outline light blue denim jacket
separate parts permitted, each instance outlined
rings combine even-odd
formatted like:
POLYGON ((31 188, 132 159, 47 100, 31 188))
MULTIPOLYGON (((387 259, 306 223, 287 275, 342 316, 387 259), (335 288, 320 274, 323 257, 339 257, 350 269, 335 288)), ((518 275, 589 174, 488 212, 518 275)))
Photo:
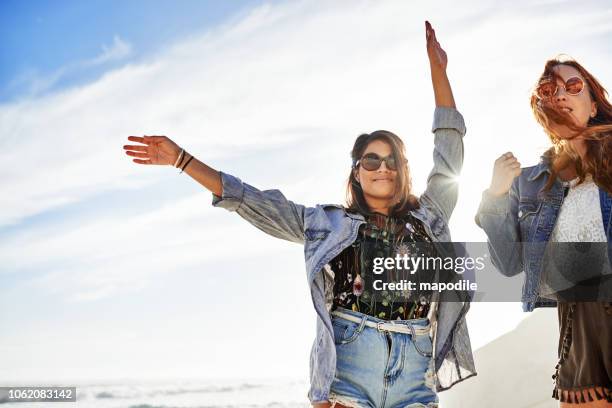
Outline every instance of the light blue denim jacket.
MULTIPOLYGON (((272 236, 304 245, 307 278, 317 319, 317 333, 311 349, 310 364, 310 389, 307 395, 311 403, 327 401, 336 366, 336 354, 330 315, 329 292, 333 286, 326 279, 323 267, 356 240, 359 226, 365 222, 363 215, 345 211, 343 206, 335 204, 318 204, 313 207, 306 207, 289 200, 277 189, 261 191, 231 175, 220 172, 223 188, 222 197, 213 194, 212 204, 236 212, 251 224, 272 236)), ((426 190, 420 198, 421 209, 413 211, 413 215, 423 222, 429 235, 437 242, 450 242, 451 238, 447 223, 456 204, 458 192, 456 177, 460 172, 463 161, 463 138, 465 127, 461 114, 453 108, 437 107, 434 113, 433 129, 434 135, 434 167, 429 176, 426 190)), ((449 388, 454 384, 476 374, 465 317, 470 302, 440 302, 435 304, 437 313, 432 325, 434 347, 436 390, 441 391, 449 388)))
MULTIPOLYGON (((548 193, 543 190, 550 175, 550 163, 548 157, 542 156, 539 165, 523 168, 519 176, 515 178, 508 193, 500 197, 491 196, 487 191, 483 192, 482 199, 475 220, 488 236, 488 245, 493 264, 503 275, 512 276, 524 271, 525 277, 522 294, 523 311, 533 311, 535 308, 557 306, 555 301, 541 299, 538 295, 545 245, 523 245, 523 243, 547 243, 551 235, 566 193, 567 187, 557 178, 548 193)), ((600 205, 604 230, 610 243, 612 234, 612 196, 599 187, 600 205)))

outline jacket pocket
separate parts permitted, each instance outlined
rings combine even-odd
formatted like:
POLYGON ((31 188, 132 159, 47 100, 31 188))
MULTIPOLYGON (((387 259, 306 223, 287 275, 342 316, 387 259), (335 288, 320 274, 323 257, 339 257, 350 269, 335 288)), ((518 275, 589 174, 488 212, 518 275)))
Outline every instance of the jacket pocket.
POLYGON ((525 219, 530 216, 538 213, 541 207, 542 203, 543 202, 535 200, 529 199, 520 199, 518 209, 518 214, 517 214, 519 222, 525 219))
POLYGON ((521 232, 521 241, 525 242, 529 241, 529 237, 533 236, 533 233, 537 224, 538 214, 542 206, 542 202, 537 200, 520 198, 522 199, 519 200, 517 217, 521 232))
POLYGON ((310 241, 319 240, 326 238, 330 231, 326 230, 308 229, 304 230, 305 239, 310 241))
POLYGON ((313 257, 321 247, 326 245, 326 239, 331 231, 312 229, 306 229, 304 232, 304 253, 307 260, 313 257))

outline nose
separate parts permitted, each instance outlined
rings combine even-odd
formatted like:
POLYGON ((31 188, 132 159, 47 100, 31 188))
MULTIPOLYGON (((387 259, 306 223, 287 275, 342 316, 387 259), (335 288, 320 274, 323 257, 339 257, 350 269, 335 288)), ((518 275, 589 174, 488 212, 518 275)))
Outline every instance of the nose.
POLYGON ((387 167, 386 162, 387 161, 383 160, 381 162, 380 168, 379 166, 378 172, 382 172, 384 167, 384 169, 386 172, 390 172, 391 170, 387 167))
POLYGON ((555 98, 557 102, 561 101, 565 101, 567 96, 566 91, 564 86, 558 86, 557 89, 557 91, 555 95, 555 98))

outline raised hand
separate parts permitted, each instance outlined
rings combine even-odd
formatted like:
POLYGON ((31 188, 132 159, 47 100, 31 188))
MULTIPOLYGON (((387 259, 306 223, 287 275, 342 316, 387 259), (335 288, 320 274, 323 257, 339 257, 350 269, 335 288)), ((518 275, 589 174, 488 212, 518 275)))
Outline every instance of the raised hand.
POLYGON ((436 38, 435 32, 430 24, 427 20, 425 23, 427 51, 429 59, 431 75, 436 107, 445 107, 456 108, 452 91, 446 70, 447 64, 447 57, 446 53, 441 47, 436 38))
POLYGON ((174 165, 180 153, 181 149, 179 146, 166 136, 146 136, 142 137, 136 136, 128 136, 128 140, 141 143, 145 145, 124 145, 123 147, 128 156, 136 157, 133 161, 140 164, 169 165, 174 165))
POLYGON ((426 41, 427 51, 430 63, 433 68, 439 68, 445 71, 447 66, 448 61, 446 52, 442 48, 437 40, 436 36, 435 31, 431 25, 428 21, 425 22, 426 36, 426 41))
POLYGON ((513 181, 521 172, 520 164, 516 158, 511 152, 507 152, 499 157, 495 162, 492 180, 488 192, 494 196, 501 196, 507 193, 511 187, 513 181))

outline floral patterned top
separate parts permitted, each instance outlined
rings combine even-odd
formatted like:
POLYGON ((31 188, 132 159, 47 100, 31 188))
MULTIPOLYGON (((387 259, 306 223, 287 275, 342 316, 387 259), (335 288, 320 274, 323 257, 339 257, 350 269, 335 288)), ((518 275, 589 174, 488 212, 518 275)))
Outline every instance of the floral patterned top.
POLYGON ((424 278, 418 271, 412 274, 402 269, 388 268, 385 275, 376 276, 373 272, 373 259, 377 257, 416 256, 437 256, 435 249, 421 222, 410 214, 398 219, 377 213, 366 217, 367 223, 361 226, 357 239, 328 264, 334 273, 333 308, 343 307, 385 320, 404 320, 427 317, 432 293, 405 290, 399 291, 374 290, 367 280, 383 278, 385 282, 399 281, 404 278, 416 282, 424 278))

